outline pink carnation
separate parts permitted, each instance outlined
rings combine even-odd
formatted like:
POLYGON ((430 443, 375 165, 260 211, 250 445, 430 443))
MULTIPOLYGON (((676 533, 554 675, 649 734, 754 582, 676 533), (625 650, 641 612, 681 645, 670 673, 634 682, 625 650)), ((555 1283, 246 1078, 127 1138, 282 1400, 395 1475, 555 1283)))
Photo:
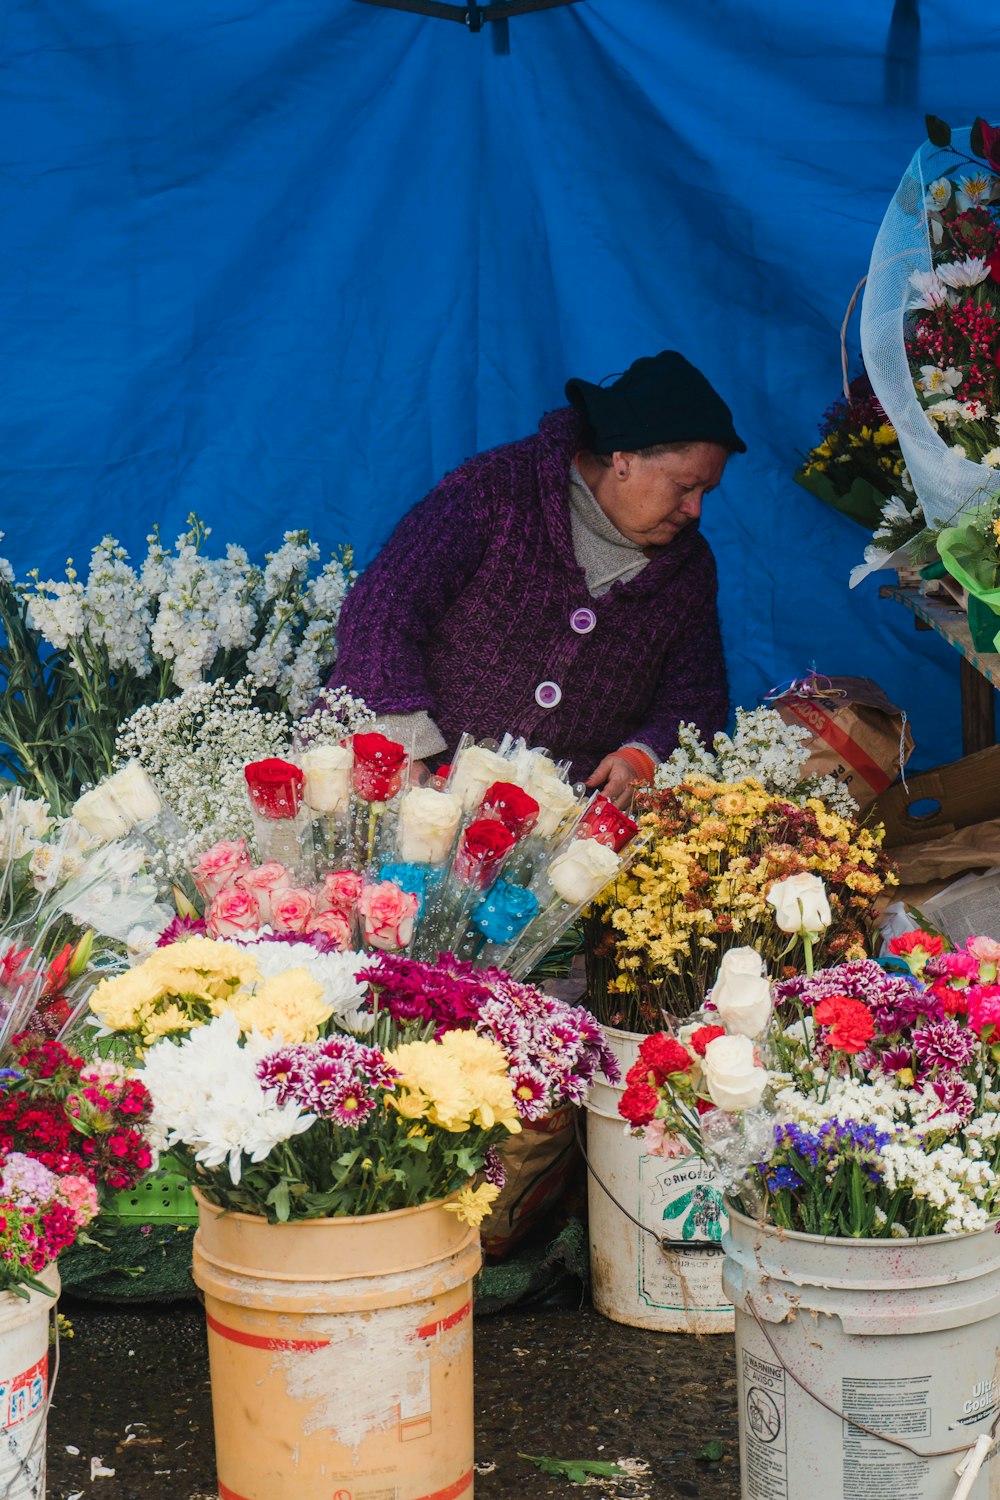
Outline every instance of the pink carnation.
POLYGON ((1000 942, 986 936, 976 936, 968 939, 965 950, 981 963, 995 966, 1000 964, 1000 942))
POLYGON ((968 1024, 976 1031, 982 1033, 986 1027, 1000 1028, 1000 986, 995 985, 972 986, 967 992, 968 998, 968 1024))

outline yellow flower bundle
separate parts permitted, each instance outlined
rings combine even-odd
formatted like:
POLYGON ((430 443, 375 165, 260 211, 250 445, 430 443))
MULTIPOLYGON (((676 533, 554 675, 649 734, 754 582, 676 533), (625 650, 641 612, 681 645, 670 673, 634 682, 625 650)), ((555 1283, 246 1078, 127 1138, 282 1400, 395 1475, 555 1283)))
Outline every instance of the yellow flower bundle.
POLYGON ((263 979, 253 955, 233 944, 196 936, 158 949, 145 961, 123 974, 101 980, 90 997, 90 1009, 98 1020, 112 1032, 131 1034, 138 1045, 145 1048, 166 1035, 184 1033, 229 1010, 237 1014, 242 1032, 255 1031, 266 1037, 279 1036, 289 1043, 317 1040, 321 1025, 333 1014, 320 983, 303 968, 292 968, 273 978, 263 979))
POLYGON ((657 1030, 665 1015, 686 1016, 701 1006, 723 953, 735 946, 756 946, 775 973, 786 955, 787 939, 776 927, 765 897, 775 881, 803 871, 820 875, 827 887, 834 920, 817 949, 817 962, 864 956, 879 893, 895 879, 881 850, 882 827, 863 828, 834 813, 816 798, 800 806, 768 793, 755 778, 725 784, 696 775, 680 785, 643 795, 639 822, 654 835, 643 856, 599 898, 588 922, 588 970, 592 1008, 605 1023, 639 1031, 657 1030))

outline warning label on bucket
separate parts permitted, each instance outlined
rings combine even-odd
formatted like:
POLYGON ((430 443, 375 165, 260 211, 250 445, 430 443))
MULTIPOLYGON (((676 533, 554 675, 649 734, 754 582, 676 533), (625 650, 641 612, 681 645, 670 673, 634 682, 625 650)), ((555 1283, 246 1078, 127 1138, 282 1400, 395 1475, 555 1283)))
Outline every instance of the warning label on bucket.
MULTIPOLYGON (((843 1445, 843 1500, 915 1500, 924 1494, 923 1486, 930 1468, 926 1460, 868 1434, 850 1422, 845 1422, 843 1445)), ((930 1376, 923 1375, 882 1378, 844 1377, 842 1393, 842 1409, 846 1417, 853 1418, 875 1432, 910 1441, 931 1436, 930 1376)))
POLYGON ((787 1500, 787 1467, 785 1370, 781 1366, 742 1350, 742 1393, 746 1470, 746 1493, 750 1500, 787 1500))

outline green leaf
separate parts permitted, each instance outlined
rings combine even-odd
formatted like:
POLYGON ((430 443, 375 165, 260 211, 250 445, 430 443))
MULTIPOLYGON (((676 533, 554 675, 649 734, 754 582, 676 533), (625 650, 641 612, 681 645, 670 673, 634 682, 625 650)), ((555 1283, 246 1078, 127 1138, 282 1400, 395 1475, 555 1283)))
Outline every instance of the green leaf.
POLYGON ((927 114, 925 120, 928 138, 932 144, 938 147, 948 147, 951 143, 951 127, 937 116, 927 114))
POLYGON ((288 1222, 290 1208, 288 1180, 282 1179, 270 1190, 265 1201, 274 1208, 276 1216, 279 1222, 288 1222))
POLYGON ((536 1466, 542 1473, 567 1479, 573 1483, 583 1483, 590 1477, 604 1478, 627 1477, 626 1471, 615 1463, 582 1459, 558 1459, 519 1453, 518 1457, 536 1466))
POLYGON ((722 1459, 725 1451, 723 1442, 718 1439, 712 1439, 706 1443, 696 1455, 697 1461, 716 1462, 722 1459))

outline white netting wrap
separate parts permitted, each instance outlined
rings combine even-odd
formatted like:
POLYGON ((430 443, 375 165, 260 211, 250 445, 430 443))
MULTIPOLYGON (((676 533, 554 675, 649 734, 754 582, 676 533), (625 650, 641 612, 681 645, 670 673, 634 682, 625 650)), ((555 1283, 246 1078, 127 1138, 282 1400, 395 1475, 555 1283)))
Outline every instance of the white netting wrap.
POLYGON ((891 201, 874 244, 861 312, 861 341, 865 367, 877 395, 896 430, 912 483, 929 525, 951 522, 961 510, 985 502, 998 488, 998 471, 965 459, 960 451, 944 442, 926 416, 915 391, 904 342, 905 323, 914 297, 913 273, 931 273, 933 266, 924 200, 929 183, 960 169, 973 170, 968 153, 969 130, 953 133, 954 149, 941 149, 927 142, 915 153, 891 201))

